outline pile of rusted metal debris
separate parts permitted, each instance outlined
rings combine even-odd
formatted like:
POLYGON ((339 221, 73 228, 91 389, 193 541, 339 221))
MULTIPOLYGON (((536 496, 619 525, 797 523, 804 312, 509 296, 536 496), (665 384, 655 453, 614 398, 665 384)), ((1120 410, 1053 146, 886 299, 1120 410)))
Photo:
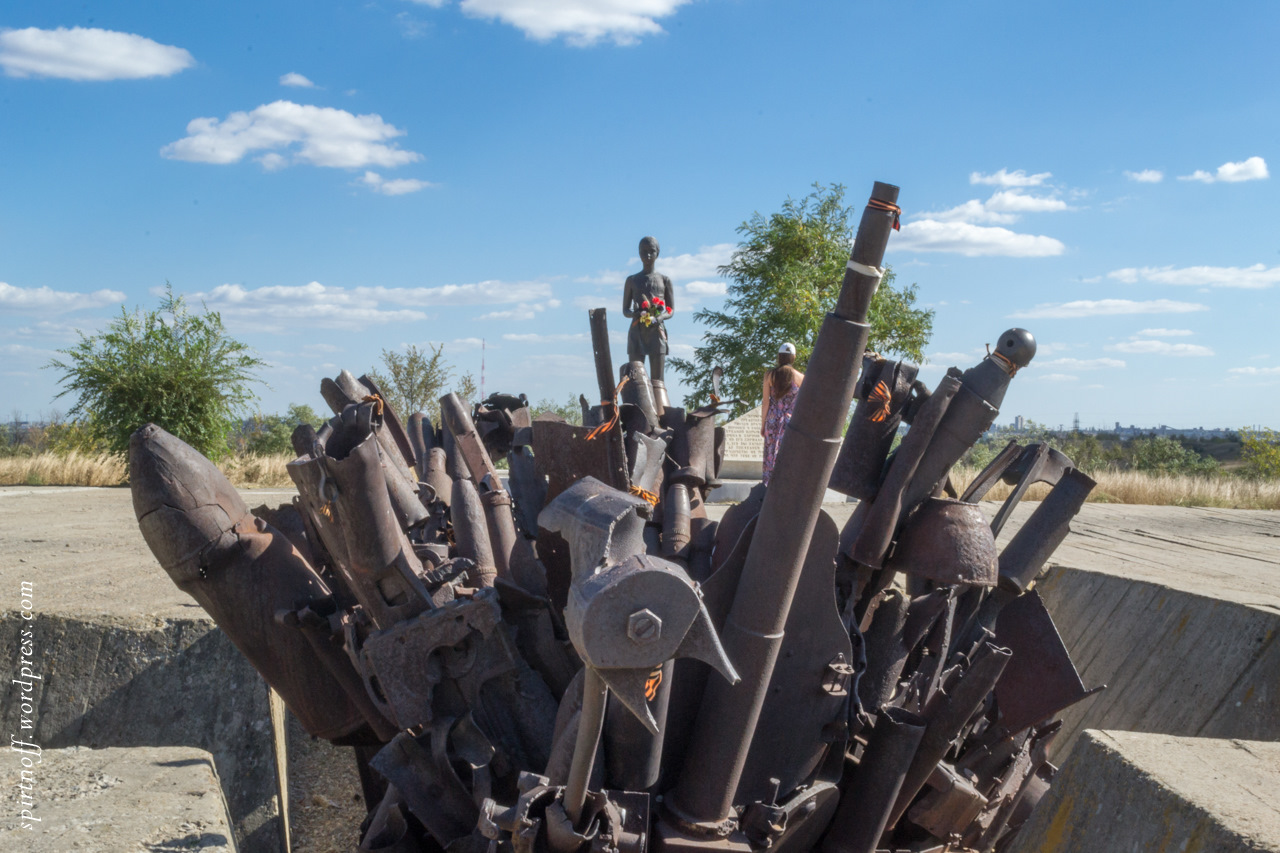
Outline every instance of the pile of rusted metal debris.
POLYGON ((138 520, 148 544, 175 582, 199 601, 312 734, 353 748, 370 809, 359 850, 550 853, 700 851, 1002 850, 1046 790, 1055 770, 1045 757, 1061 710, 1088 695, 1032 583, 1094 484, 1046 445, 1010 446, 957 498, 947 473, 993 422, 1011 377, 1034 356, 1035 342, 1025 330, 1008 330, 988 357, 968 371, 951 370, 930 394, 911 365, 866 354, 867 314, 896 215, 897 187, 877 183, 862 219, 837 304, 825 319, 770 483, 711 521, 704 506, 724 456, 721 401, 690 411, 656 402, 642 363, 626 364, 615 387, 602 308, 590 313, 602 404, 584 408, 585 427, 531 414, 525 398, 495 394, 472 408, 452 394, 441 400, 441 425, 418 413, 402 422, 371 379, 343 373, 320 388, 335 415, 320 431, 299 427, 289 471, 300 492, 291 505, 250 510, 213 464, 153 424, 133 436, 130 477, 138 520), (1001 551, 995 539, 1028 484, 1048 481, 1053 489, 1001 551), (842 532, 821 506, 827 486, 861 501, 842 532), (1001 479, 1016 487, 991 522, 976 504, 1001 479))

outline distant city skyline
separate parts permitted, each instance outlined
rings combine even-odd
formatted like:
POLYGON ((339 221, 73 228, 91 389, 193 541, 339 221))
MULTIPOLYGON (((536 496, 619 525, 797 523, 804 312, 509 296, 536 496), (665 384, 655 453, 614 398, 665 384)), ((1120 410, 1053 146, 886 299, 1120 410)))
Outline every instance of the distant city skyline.
MULTIPOLYGON (((732 257, 741 222, 806 194, 814 182, 846 184, 848 202, 860 208, 874 179, 900 184, 904 219, 885 256, 901 285, 917 284, 917 302, 938 312, 921 379, 934 386, 949 366, 971 367, 1006 327, 1029 328, 1040 352, 1008 390, 1001 422, 1020 414, 1049 424, 1199 424, 1280 426, 1280 350, 1274 331, 1280 273, 1278 158, 1280 103, 1274 35, 1280 28, 1280 4, 1252 3, 1212 13, 1193 3, 784 4, 762 0, 387 0, 290 5, 192 0, 179 6, 46 1, 0 12, 0 101, 5 129, 0 166, 0 389, 7 404, 33 416, 70 407, 44 363, 127 308, 154 308, 167 280, 193 303, 220 311, 230 331, 267 359, 259 405, 268 414, 300 402, 321 409, 320 378, 375 367, 382 349, 443 343, 448 361, 478 379, 485 340, 486 388, 563 401, 595 389, 586 309, 608 307, 616 364, 625 356, 621 290, 645 234, 661 241, 658 269, 675 280, 676 313, 669 323, 671 355, 688 357, 703 338, 693 312, 722 307, 729 282, 716 271, 732 257)), ((686 390, 674 374, 667 383, 677 401, 686 390)))

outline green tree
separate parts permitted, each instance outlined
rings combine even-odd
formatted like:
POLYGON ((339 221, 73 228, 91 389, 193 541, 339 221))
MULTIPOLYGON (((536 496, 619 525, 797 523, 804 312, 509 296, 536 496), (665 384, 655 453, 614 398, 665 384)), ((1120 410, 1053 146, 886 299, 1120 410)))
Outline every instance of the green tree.
POLYGON ((85 419, 93 439, 113 453, 127 453, 131 433, 148 422, 154 422, 211 458, 220 458, 228 452, 228 438, 239 426, 241 412, 255 397, 248 385, 258 381, 253 372, 264 364, 249 347, 227 335, 218 312, 192 313, 168 283, 158 310, 127 312, 124 308, 101 334, 81 334, 77 345, 59 351, 66 359, 55 359, 45 366, 61 370, 64 390, 56 396, 76 395, 68 415, 85 419))
POLYGON ((474 377, 467 372, 455 380, 453 367, 443 355, 444 344, 429 344, 425 350, 410 343, 403 352, 382 349, 381 366, 370 370, 369 374, 379 386, 391 406, 398 416, 405 420, 412 414, 420 411, 426 413, 435 424, 439 422, 439 398, 452 390, 467 402, 474 402, 478 394, 474 377))
POLYGON ((1166 436, 1140 436, 1129 441, 1123 451, 1123 461, 1133 470, 1164 474, 1182 474, 1212 476, 1221 472, 1216 460, 1201 456, 1174 439, 1166 436))
MULTIPOLYGON (((780 211, 766 217, 758 212, 736 229, 743 237, 730 262, 718 271, 729 279, 728 296, 721 310, 699 309, 693 317, 711 329, 690 360, 674 358, 670 361, 692 390, 685 400, 687 406, 706 401, 711 391, 711 371, 717 364, 725 368, 721 394, 749 401, 759 400, 764 373, 773 366, 779 344, 789 340, 797 347, 796 368, 804 370, 825 315, 835 304, 853 242, 860 209, 844 205, 844 186, 815 184, 812 192, 799 201, 788 198, 780 211)), ((932 331, 933 311, 915 308, 916 286, 895 287, 893 271, 887 269, 867 315, 871 329, 868 350, 898 354, 920 362, 932 331)))
POLYGON ((245 422, 234 444, 237 452, 264 455, 292 454, 291 436, 298 425, 306 423, 318 430, 325 421, 307 404, 291 404, 284 415, 266 415, 259 412, 245 422))
POLYGON ((570 393, 565 403, 561 404, 547 398, 543 399, 530 406, 533 417, 546 413, 551 413, 560 416, 568 423, 576 425, 582 425, 582 411, 580 401, 570 393))
POLYGON ((1280 479, 1280 432, 1267 428, 1255 430, 1245 428, 1240 431, 1242 445, 1241 458, 1243 465, 1243 473, 1247 476, 1259 479, 1280 479))

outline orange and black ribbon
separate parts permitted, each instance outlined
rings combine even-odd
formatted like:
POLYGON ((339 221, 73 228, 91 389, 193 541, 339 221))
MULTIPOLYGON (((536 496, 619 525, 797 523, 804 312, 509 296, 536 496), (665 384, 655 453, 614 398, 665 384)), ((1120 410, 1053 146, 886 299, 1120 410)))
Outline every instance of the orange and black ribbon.
POLYGON ((879 210, 890 212, 894 213, 893 230, 897 231, 900 230, 900 216, 902 212, 900 207, 894 204, 882 201, 872 197, 868 202, 868 207, 879 210))
POLYGON ((618 394, 625 384, 629 381, 629 377, 623 377, 614 390, 611 400, 601 400, 601 406, 612 406, 612 415, 607 421, 597 426, 590 431, 586 437, 586 440, 593 440, 602 434, 609 431, 618 423, 619 415, 619 409, 617 403, 618 394))
POLYGON ((869 402, 879 405, 877 409, 871 416, 871 421, 876 423, 883 422, 888 416, 890 412, 891 396, 888 387, 883 380, 876 384, 869 396, 869 402))

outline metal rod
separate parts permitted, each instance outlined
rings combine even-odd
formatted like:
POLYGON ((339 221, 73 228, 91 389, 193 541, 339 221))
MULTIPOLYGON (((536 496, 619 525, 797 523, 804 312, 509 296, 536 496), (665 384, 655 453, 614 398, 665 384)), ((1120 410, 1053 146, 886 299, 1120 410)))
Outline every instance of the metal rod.
POLYGON ((608 694, 608 687, 595 670, 589 666, 584 668, 583 697, 573 757, 564 796, 564 808, 575 827, 579 825, 584 807, 589 783, 603 726, 608 694))
MULTIPOLYGON (((869 205, 864 211, 835 310, 825 317, 792 418, 786 430, 772 481, 768 488, 734 602, 721 635, 726 653, 744 679, 737 687, 712 678, 702 701, 688 753, 698 759, 687 764, 668 802, 676 816, 687 821, 719 824, 729 817, 783 637, 787 617, 841 439, 868 333, 866 314, 881 277, 871 272, 880 266, 895 214, 869 205)), ((898 187, 876 182, 871 198, 891 205, 897 203, 898 187)))

